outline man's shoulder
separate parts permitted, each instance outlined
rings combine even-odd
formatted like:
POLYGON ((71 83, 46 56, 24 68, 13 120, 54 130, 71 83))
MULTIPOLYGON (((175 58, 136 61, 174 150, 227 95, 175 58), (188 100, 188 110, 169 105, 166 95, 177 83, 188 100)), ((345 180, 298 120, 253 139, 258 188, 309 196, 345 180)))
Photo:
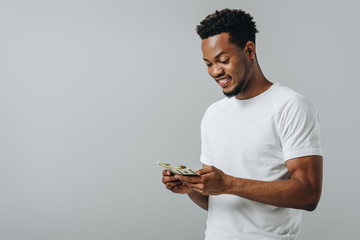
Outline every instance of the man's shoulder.
POLYGON ((230 99, 226 97, 211 104, 206 110, 204 114, 204 115, 203 119, 208 118, 218 111, 224 108, 229 105, 229 103, 230 99))
POLYGON ((228 105, 229 101, 229 98, 225 97, 211 104, 207 109, 207 111, 211 111, 216 109, 221 108, 227 105, 228 105))
POLYGON ((296 113, 294 112, 302 113, 312 111, 316 112, 316 111, 310 101, 303 95, 288 87, 279 84, 277 88, 272 92, 271 97, 273 103, 275 107, 277 113, 281 115, 287 114, 290 112, 296 113))
POLYGON ((271 97, 276 100, 280 101, 282 100, 286 100, 298 97, 300 95, 301 97, 301 94, 300 94, 294 90, 290 88, 279 83, 275 83, 276 85, 276 86, 271 93, 271 97))
POLYGON ((288 106, 309 105, 310 103, 308 99, 303 95, 290 88, 285 86, 281 84, 277 84, 279 85, 271 92, 271 98, 274 104, 277 108, 282 108, 288 106))

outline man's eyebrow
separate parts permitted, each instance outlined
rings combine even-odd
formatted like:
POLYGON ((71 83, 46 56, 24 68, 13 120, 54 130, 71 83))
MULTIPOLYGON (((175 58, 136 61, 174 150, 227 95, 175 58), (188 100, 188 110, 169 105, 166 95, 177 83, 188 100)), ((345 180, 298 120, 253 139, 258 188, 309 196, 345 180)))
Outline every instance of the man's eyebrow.
POLYGON ((223 52, 219 53, 219 54, 215 56, 215 58, 219 58, 221 55, 226 53, 227 52, 223 52))
MULTIPOLYGON (((227 52, 223 52, 219 53, 219 54, 215 56, 215 59, 220 57, 221 55, 226 53, 227 52)), ((204 58, 202 59, 205 61, 210 61, 204 58)))

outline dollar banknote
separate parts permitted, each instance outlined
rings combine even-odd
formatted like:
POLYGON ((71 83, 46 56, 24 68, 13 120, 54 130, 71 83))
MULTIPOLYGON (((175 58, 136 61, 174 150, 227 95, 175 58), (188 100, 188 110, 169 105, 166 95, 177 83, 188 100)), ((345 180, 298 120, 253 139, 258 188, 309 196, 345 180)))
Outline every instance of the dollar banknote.
POLYGON ((195 171, 189 168, 185 168, 175 167, 171 165, 168 163, 160 161, 157 161, 157 164, 173 173, 173 174, 186 175, 193 175, 200 176, 195 171))

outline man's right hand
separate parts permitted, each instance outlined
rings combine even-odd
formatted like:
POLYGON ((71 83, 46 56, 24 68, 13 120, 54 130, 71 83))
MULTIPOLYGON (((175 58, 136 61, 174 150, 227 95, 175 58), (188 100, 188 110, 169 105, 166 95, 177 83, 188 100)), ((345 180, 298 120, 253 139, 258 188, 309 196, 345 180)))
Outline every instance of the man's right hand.
MULTIPOLYGON (((175 175, 168 170, 163 170, 162 175, 163 175, 162 182, 165 184, 166 188, 175 193, 184 194, 186 194, 190 192, 191 190, 191 188, 185 183, 175 178, 175 175)), ((184 166, 180 166, 181 168, 185 168, 184 166)))

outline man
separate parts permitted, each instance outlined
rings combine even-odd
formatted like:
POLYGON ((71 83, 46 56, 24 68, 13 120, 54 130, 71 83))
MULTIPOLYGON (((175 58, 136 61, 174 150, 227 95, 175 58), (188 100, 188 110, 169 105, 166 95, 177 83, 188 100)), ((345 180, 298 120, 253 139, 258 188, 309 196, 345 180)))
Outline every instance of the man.
POLYGON ((201 161, 204 167, 196 172, 201 176, 188 176, 174 175, 167 171, 163 171, 163 182, 169 190, 175 193, 188 194, 193 201, 208 212, 206 240, 235 239, 295 239, 300 229, 301 209, 311 211, 315 209, 320 199, 322 183, 322 154, 319 137, 319 127, 317 113, 309 102, 300 94, 278 83, 272 83, 265 78, 259 66, 256 56, 255 39, 256 27, 250 15, 241 10, 224 9, 207 16, 197 27, 197 32, 201 38, 201 47, 204 61, 207 66, 209 75, 218 83, 227 97, 215 103, 208 108, 201 123, 201 161))

